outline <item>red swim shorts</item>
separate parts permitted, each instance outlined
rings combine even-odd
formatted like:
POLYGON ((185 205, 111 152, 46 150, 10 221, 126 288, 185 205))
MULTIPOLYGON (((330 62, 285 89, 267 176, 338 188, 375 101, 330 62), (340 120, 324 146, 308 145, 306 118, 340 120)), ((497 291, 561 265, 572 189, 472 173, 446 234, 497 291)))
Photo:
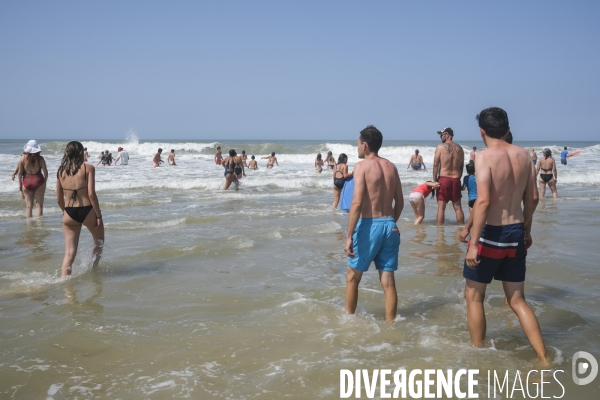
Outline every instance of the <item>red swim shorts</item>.
POLYGON ((453 202, 457 202, 462 198, 461 189, 461 183, 459 178, 443 177, 439 177, 438 182, 440 186, 437 192, 437 201, 453 202))

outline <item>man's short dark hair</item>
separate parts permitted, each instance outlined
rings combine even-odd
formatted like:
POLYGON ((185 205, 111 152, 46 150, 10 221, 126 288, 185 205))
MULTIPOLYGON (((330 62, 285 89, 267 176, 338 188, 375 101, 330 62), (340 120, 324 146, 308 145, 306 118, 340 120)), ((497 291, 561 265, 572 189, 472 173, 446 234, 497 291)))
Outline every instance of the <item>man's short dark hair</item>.
POLYGON ((567 147, 565 145, 564 150, 567 150, 567 147))
POLYGON ((475 173, 475 164, 473 162, 469 162, 466 166, 466 170, 469 175, 474 175, 475 173))
POLYGON ((476 116, 480 128, 485 131, 486 135, 492 138, 499 139, 505 136, 510 128, 507 113, 502 109, 498 107, 491 107, 481 111, 481 113, 476 116))
POLYGON ((363 129, 360 134, 361 141, 367 143, 369 150, 373 152, 377 153, 381 147, 383 138, 381 133, 374 125, 370 125, 363 129))

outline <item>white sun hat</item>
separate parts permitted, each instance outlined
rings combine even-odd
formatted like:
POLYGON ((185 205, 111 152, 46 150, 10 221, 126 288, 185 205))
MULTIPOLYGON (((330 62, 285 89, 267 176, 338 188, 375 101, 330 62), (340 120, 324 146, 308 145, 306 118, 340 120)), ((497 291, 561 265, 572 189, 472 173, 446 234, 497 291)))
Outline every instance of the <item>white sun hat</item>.
POLYGON ((24 152, 29 153, 36 153, 41 152, 41 149, 36 140, 30 140, 24 147, 24 152))

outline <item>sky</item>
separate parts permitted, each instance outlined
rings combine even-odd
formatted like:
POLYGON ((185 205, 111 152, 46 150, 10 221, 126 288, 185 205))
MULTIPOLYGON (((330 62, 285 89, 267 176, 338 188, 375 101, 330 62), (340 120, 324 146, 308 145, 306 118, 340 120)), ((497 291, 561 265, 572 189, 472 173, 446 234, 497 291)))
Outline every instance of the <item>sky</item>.
POLYGON ((122 139, 132 130, 142 140, 165 139, 267 139, 354 140, 366 125, 374 124, 388 140, 437 140, 436 131, 449 125, 455 131, 455 141, 479 139, 476 114, 486 107, 497 106, 507 110, 515 140, 598 140, 596 116, 600 109, 600 1, 308 1, 56 1, 0 1, 0 139, 122 139))

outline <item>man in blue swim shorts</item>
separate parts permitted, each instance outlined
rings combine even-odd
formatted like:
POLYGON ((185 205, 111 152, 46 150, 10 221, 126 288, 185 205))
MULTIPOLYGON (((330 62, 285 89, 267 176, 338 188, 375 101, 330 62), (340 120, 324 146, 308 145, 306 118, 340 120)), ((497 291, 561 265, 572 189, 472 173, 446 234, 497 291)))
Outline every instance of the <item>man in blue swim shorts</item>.
POLYGON ((367 271, 372 261, 378 271, 385 298, 385 321, 392 321, 396 318, 397 304, 397 294, 395 285, 394 272, 397 268, 400 239, 400 233, 396 223, 401 214, 404 204, 400 178, 395 165, 389 161, 377 156, 383 140, 381 132, 372 125, 361 131, 357 142, 358 148, 358 157, 365 160, 355 165, 353 174, 355 184, 353 198, 349 212, 347 237, 344 250, 348 257, 348 267, 346 281, 345 310, 350 314, 354 314, 357 306, 358 288, 363 272, 367 271))
POLYGON ((481 135, 487 148, 479 153, 475 160, 475 165, 478 196, 473 209, 473 226, 463 269, 463 275, 466 279, 465 294, 469 332, 474 346, 480 346, 484 340, 486 332, 486 322, 483 304, 487 285, 494 279, 502 282, 508 304, 519 319, 522 329, 541 362, 548 365, 547 353, 537 318, 525 301, 524 286, 527 248, 532 245, 531 228, 533 215, 539 200, 535 179, 535 171, 531 157, 526 150, 506 142, 504 138, 510 129, 506 112, 499 108, 493 107, 484 110, 477 116, 481 135))

